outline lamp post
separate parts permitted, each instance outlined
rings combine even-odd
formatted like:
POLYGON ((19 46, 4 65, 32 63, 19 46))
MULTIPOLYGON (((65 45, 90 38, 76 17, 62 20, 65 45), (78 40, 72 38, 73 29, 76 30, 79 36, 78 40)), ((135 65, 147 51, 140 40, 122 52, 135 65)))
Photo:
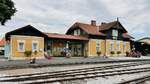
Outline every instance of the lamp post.
POLYGON ((67 41, 66 46, 65 52, 67 57, 69 57, 69 41, 67 41))

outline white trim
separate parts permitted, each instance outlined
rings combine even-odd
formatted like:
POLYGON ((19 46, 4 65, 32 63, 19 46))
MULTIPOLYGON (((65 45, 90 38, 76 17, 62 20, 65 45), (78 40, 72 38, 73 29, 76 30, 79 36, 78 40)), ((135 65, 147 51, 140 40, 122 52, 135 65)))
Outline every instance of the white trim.
POLYGON ((17 51, 20 52, 24 52, 25 50, 25 40, 17 40, 17 51), (19 45, 19 43, 23 43, 23 50, 20 50, 19 45))
POLYGON ((81 34, 81 30, 79 29, 75 29, 77 30, 74 30, 73 34, 74 32, 74 35, 80 35, 81 34))
POLYGON ((121 44, 120 41, 117 41, 117 51, 118 51, 122 50, 119 48, 121 47, 120 44, 121 44), (118 45, 119 45, 119 46, 118 47, 118 45))
POLYGON ((118 37, 118 30, 113 29, 112 32, 112 36, 117 37, 118 37))
MULTIPOLYGON (((110 42, 109 45, 109 51, 114 51, 114 42, 112 42, 108 41, 110 42), (112 47, 111 45, 112 43, 112 47)), ((112 41, 113 41, 113 40, 112 39, 112 41)))
POLYGON ((101 51, 101 40, 97 39, 96 40, 96 49, 97 53, 99 51, 101 51), (100 47, 99 48, 99 50, 97 52, 97 47, 100 47), (98 46, 98 45, 99 45, 99 46, 98 46))

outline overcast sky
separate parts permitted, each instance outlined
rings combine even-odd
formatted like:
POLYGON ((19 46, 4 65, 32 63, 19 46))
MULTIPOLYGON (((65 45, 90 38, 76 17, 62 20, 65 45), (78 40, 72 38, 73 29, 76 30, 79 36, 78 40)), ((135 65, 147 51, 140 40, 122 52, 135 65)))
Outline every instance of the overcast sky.
POLYGON ((5 33, 14 29, 22 27, 29 24, 44 32, 61 33, 65 33, 70 26, 77 21, 79 22, 90 23, 90 21, 94 19, 95 20, 97 21, 97 24, 101 24, 101 22, 108 22, 115 21, 118 16, 119 20, 122 24, 128 31, 128 33, 137 39, 144 37, 150 37, 150 0, 13 0, 18 11, 17 12, 12 18, 12 19, 7 22, 5 26, 0 26, 0 37, 4 36, 5 33))

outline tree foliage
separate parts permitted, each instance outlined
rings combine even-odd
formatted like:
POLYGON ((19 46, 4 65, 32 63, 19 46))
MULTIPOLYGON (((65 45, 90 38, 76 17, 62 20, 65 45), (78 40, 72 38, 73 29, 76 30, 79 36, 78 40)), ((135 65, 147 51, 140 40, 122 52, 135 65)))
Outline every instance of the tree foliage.
POLYGON ((11 15, 12 17, 16 11, 16 9, 14 5, 14 2, 11 0, 0 0, 0 21, 1 25, 5 25, 6 22, 11 19, 11 15))

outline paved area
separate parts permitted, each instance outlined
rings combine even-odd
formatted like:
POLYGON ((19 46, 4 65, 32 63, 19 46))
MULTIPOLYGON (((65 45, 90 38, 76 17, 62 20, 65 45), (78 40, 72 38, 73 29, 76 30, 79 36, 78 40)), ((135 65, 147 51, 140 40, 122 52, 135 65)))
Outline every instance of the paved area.
POLYGON ((9 61, 5 59, 6 60, 2 59, 0 61, 0 70, 9 69, 23 68, 36 67, 52 66, 68 65, 73 64, 85 64, 92 63, 90 64, 95 63, 103 63, 114 62, 127 61, 142 60, 150 60, 150 56, 144 56, 140 58, 126 57, 111 57, 107 58, 99 57, 90 57, 86 58, 82 57, 73 57, 69 58, 61 57, 54 57, 50 60, 45 59, 37 60, 36 59, 36 64, 29 64, 30 61, 28 60, 15 60, 9 61))

